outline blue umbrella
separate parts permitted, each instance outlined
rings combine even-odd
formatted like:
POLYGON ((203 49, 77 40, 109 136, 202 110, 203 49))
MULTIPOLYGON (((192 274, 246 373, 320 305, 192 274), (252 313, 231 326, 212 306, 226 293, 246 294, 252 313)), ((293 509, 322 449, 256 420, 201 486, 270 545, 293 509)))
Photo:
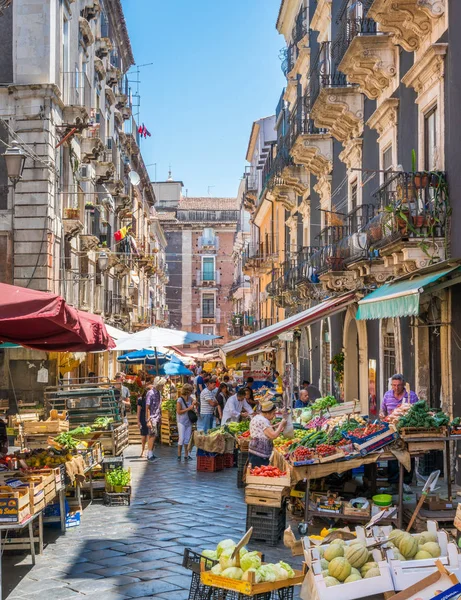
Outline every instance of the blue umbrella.
MULTIPOLYGON (((167 362, 158 368, 158 375, 171 376, 186 376, 194 374, 178 359, 167 362)), ((154 369, 153 371, 148 371, 150 374, 157 375, 154 369)))
POLYGON ((171 356, 159 351, 155 349, 142 349, 119 356, 117 359, 118 362, 136 364, 153 364, 162 363, 171 359, 171 356))

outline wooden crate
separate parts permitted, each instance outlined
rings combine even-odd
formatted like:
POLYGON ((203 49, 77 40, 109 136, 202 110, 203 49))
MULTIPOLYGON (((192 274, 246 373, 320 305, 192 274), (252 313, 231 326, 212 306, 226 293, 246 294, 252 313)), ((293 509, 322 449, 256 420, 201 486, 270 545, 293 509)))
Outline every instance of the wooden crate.
POLYGON ((65 420, 59 419, 55 419, 53 420, 49 419, 45 421, 26 421, 22 424, 24 436, 30 435, 43 434, 50 435, 54 434, 58 435, 60 433, 69 431, 69 422, 65 420))
MULTIPOLYGON (((96 449, 100 445, 104 452, 104 454, 116 456, 120 455, 129 443, 129 431, 127 423, 122 423, 112 429, 106 430, 97 430, 86 436, 76 436, 77 438, 87 442, 89 448, 96 449)), ((95 462, 99 462, 96 456, 95 462)))
POLYGON ((399 432, 400 436, 405 440, 416 440, 426 438, 443 438, 448 436, 448 432, 446 427, 430 428, 402 427, 399 432))
POLYGON ((245 501, 247 504, 274 507, 281 507, 284 499, 288 494, 287 488, 282 488, 278 486, 264 485, 257 485, 253 484, 251 485, 247 485, 245 489, 245 501))
POLYGON ((255 596, 269 592, 296 585, 302 584, 304 580, 307 571, 305 567, 303 571, 295 570, 294 578, 272 582, 255 583, 254 573, 250 573, 251 581, 244 581, 232 579, 216 575, 210 571, 205 571, 205 566, 202 562, 201 567, 203 570, 200 575, 202 584, 225 590, 235 591, 248 596, 255 596))
POLYGON ((249 466, 248 467, 245 480, 247 485, 253 484, 267 486, 275 486, 284 488, 291 486, 291 478, 289 473, 281 477, 268 477, 251 475, 249 466))
POLYGON ((8 486, 2 486, 0 489, 0 523, 20 523, 31 514, 30 511, 30 497, 27 489, 15 489, 8 486))

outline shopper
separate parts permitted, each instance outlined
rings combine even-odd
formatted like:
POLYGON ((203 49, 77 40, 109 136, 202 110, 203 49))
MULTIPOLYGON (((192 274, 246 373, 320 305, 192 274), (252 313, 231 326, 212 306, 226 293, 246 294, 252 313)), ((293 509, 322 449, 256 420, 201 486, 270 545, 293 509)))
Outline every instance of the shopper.
MULTIPOLYGON (((381 410, 380 417, 383 418, 391 414, 399 406, 406 403, 413 404, 419 401, 417 394, 413 391, 407 391, 405 388, 405 379, 403 375, 399 374, 394 374, 391 379, 391 389, 385 393, 381 404, 381 410)), ((399 480, 399 464, 397 460, 388 461, 388 480, 389 484, 394 485, 398 484, 399 480)), ((404 484, 407 486, 411 485, 413 479, 415 462, 412 458, 410 472, 405 471, 404 478, 404 484)))
POLYGON ((196 399, 192 397, 193 387, 188 384, 184 384, 181 390, 180 396, 178 397, 176 409, 177 416, 178 436, 178 461, 181 461, 182 448, 184 447, 184 456, 185 460, 192 460, 188 453, 189 451, 188 445, 192 434, 192 422, 190 417, 190 413, 195 411, 197 403, 196 399))
POLYGON ((246 399, 246 387, 237 391, 237 393, 228 399, 224 408, 222 420, 221 424, 224 425, 230 422, 238 422, 242 416, 247 417, 253 414, 253 409, 246 399))
POLYGON ((205 383, 204 376, 207 374, 200 369, 200 373, 198 373, 196 379, 195 377, 196 395, 197 400, 200 400, 200 397, 201 393, 205 387, 205 383))
POLYGON ((161 377, 155 377, 153 388, 148 393, 146 399, 146 418, 149 430, 148 447, 148 461, 152 463, 159 459, 154 454, 155 443, 161 418, 161 411, 162 393, 166 380, 161 377))
POLYGON ((253 390, 254 384, 254 378, 250 376, 247 379, 246 383, 245 388, 249 390, 250 396, 250 405, 254 407, 257 403, 254 399, 254 394, 253 390))
POLYGON ((229 395, 232 395, 234 392, 234 382, 232 381, 231 380, 228 374, 225 374, 223 377, 223 384, 224 382, 227 386, 229 395))
POLYGON ((218 403, 215 397, 216 385, 214 380, 211 378, 207 380, 205 388, 200 395, 200 413, 202 418, 204 434, 213 427, 214 410, 218 403))
POLYGON ((131 413, 131 407, 130 392, 129 388, 122 384, 125 382, 125 375, 121 372, 117 372, 115 376, 115 383, 119 384, 120 394, 120 399, 122 411, 122 415, 124 416, 127 414, 131 413))
POLYGON ((224 383, 220 383, 216 397, 216 399, 218 404, 215 409, 216 424, 218 425, 222 423, 223 413, 229 394, 227 385, 224 383))
POLYGON ((141 438, 141 442, 142 448, 140 457, 143 458, 145 453, 145 450, 149 433, 149 430, 147 422, 146 407, 146 398, 148 393, 152 388, 152 384, 146 386, 146 388, 142 394, 138 397, 137 404, 137 416, 138 426, 140 430, 141 438))
POLYGON ((322 395, 319 389, 308 381, 309 380, 303 380, 301 387, 301 389, 303 389, 307 390, 309 396, 309 400, 312 402, 321 397, 322 397, 322 395))
POLYGON ((248 461, 253 467, 257 467, 269 464, 269 460, 273 450, 273 440, 280 436, 286 425, 286 420, 282 419, 278 425, 274 429, 271 424, 271 420, 275 417, 276 411, 276 405, 271 401, 265 400, 261 402, 261 412, 252 418, 250 425, 250 437, 248 461))
POLYGON ((307 408, 309 404, 309 395, 307 390, 302 388, 299 392, 299 398, 296 400, 294 408, 307 408))

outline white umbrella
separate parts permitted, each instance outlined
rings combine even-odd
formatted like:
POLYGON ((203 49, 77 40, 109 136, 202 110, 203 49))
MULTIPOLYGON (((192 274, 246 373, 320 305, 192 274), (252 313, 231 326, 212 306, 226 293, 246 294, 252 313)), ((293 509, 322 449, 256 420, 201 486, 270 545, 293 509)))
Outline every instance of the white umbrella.
POLYGON ((179 346, 200 341, 208 341, 219 338, 220 336, 202 334, 171 329, 162 328, 154 326, 130 335, 117 341, 116 350, 138 350, 152 348, 179 346))
POLYGON ((107 324, 105 324, 106 329, 110 336, 114 341, 116 341, 120 339, 125 338, 130 335, 126 332, 114 327, 107 324))

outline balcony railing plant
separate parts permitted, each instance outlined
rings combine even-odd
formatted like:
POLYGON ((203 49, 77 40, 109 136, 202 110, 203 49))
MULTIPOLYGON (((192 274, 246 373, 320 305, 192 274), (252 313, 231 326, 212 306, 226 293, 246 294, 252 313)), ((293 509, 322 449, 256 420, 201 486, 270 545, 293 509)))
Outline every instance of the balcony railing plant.
POLYGON ((376 22, 367 15, 373 0, 345 0, 338 13, 336 21, 339 26, 338 33, 332 47, 332 54, 335 60, 335 64, 339 65, 351 43, 355 37, 365 35, 377 35, 377 29, 376 22))
POLYGON ((447 225, 451 212, 446 174, 438 171, 425 172, 396 172, 373 193, 381 212, 368 224, 367 229, 371 244, 377 249, 393 241, 404 238, 419 238, 421 248, 430 255, 430 240, 446 237, 447 225))

